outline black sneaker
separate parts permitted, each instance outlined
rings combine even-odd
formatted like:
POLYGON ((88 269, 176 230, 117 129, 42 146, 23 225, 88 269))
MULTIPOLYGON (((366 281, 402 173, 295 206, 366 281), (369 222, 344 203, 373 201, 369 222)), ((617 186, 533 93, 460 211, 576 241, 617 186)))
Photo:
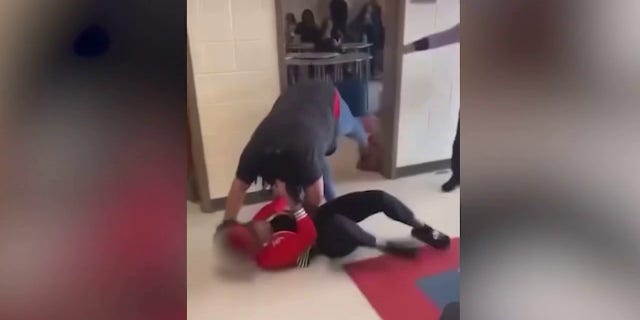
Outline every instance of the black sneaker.
POLYGON ((405 258, 415 258, 417 255, 418 249, 415 245, 398 241, 388 241, 385 246, 381 248, 382 251, 389 254, 405 258))
POLYGON ((454 190, 458 187, 460 183, 459 180, 453 177, 452 177, 444 184, 443 184, 441 188, 443 192, 450 192, 454 190))
POLYGON ((417 228, 412 228, 411 235, 415 238, 437 249, 443 249, 447 248, 450 244, 450 238, 446 235, 434 229, 427 225, 417 228))

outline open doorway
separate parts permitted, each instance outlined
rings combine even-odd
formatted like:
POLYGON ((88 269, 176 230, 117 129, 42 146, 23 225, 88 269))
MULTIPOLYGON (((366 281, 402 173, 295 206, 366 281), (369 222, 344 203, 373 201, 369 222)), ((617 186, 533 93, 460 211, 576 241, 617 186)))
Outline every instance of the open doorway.
MULTIPOLYGON (((281 89, 283 90, 289 85, 306 78, 317 79, 334 82, 356 117, 374 113, 379 119, 381 134, 377 137, 382 148, 380 174, 388 178, 393 178, 395 173, 395 162, 401 58, 398 54, 402 42, 404 2, 395 0, 276 0, 276 20, 281 89)), ((357 158, 357 146, 344 138, 340 143, 339 151, 329 159, 337 181, 345 181, 356 175, 355 162, 357 158)))

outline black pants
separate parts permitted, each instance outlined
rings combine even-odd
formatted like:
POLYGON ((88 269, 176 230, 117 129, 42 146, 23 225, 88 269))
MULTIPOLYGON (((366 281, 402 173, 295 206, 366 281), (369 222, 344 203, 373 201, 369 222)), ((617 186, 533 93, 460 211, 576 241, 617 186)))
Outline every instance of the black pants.
POLYGON ((371 190, 346 194, 326 203, 319 208, 314 220, 318 236, 316 243, 317 252, 332 258, 347 256, 359 246, 376 247, 376 238, 361 228, 357 223, 377 213, 382 212, 391 219, 412 226, 420 225, 415 219, 414 213, 399 200, 386 192, 378 190, 371 190))
POLYGON ((440 320, 459 320, 460 318, 460 305, 459 301, 457 302, 453 302, 446 305, 440 317, 440 320))
POLYGON ((458 121, 457 130, 453 145, 452 156, 451 160, 452 178, 459 182, 460 180, 460 121, 458 121))

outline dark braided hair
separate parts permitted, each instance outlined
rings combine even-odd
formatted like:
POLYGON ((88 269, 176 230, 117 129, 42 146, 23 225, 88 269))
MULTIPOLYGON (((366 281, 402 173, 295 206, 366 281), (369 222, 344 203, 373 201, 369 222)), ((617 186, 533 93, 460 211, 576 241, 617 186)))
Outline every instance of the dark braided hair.
POLYGON ((261 172, 260 176, 263 188, 275 189, 276 179, 285 182, 285 188, 288 195, 293 202, 292 205, 298 206, 302 205, 304 196, 303 187, 292 182, 293 174, 294 174, 283 159, 288 154, 280 150, 274 151, 269 150, 265 155, 261 164, 260 171, 261 172))
POLYGON ((286 183, 285 186, 286 191, 289 197, 293 202, 292 205, 296 205, 295 206, 297 210, 297 207, 302 206, 304 195, 303 188, 304 187, 286 183))

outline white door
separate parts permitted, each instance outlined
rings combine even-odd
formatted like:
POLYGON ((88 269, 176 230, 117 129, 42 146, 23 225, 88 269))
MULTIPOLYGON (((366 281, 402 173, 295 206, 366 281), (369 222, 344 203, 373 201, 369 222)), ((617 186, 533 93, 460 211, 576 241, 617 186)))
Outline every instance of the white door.
MULTIPOLYGON (((397 167, 401 167, 451 158, 451 148, 455 134, 458 117, 460 88, 459 84, 460 52, 460 45, 456 44, 434 50, 414 53, 403 57, 398 134, 397 167)), ((404 43, 408 43, 422 37, 448 28, 460 22, 459 0, 441 0, 430 2, 415 2, 407 0, 405 8, 404 43)))

